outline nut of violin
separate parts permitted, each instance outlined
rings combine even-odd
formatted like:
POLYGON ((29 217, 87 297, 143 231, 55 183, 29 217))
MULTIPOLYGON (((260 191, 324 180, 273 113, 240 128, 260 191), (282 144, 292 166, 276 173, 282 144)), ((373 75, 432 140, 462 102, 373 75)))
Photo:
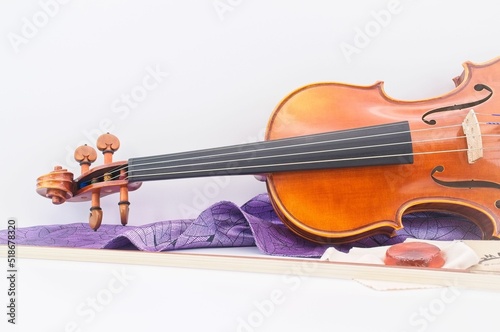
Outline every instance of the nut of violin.
POLYGON ((90 166, 97 158, 97 154, 95 149, 87 145, 82 145, 77 148, 74 153, 74 159, 80 164, 81 168, 81 172, 82 174, 88 171, 90 166))

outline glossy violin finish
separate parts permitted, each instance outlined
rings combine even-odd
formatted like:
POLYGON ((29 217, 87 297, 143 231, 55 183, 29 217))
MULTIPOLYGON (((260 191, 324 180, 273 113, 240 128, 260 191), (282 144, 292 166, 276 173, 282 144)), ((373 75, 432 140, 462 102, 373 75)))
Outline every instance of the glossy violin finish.
POLYGON ((408 121, 411 135, 413 162, 408 164, 326 170, 307 173, 307 180, 299 173, 279 173, 269 175, 268 188, 275 206, 283 221, 297 233, 307 238, 321 242, 348 241, 379 232, 389 234, 402 227, 402 215, 417 211, 443 211, 465 216, 481 228, 485 238, 497 238, 500 218, 499 128, 497 111, 500 105, 495 93, 500 87, 500 63, 498 59, 482 65, 464 63, 464 74, 454 79, 456 88, 449 93, 432 99, 411 102, 392 99, 384 93, 382 81, 366 87, 329 83, 306 86, 292 93, 278 106, 269 123, 267 139, 275 139, 327 131, 353 129, 369 125, 389 124, 403 120, 408 121), (464 131, 464 122, 469 123, 468 116, 469 112, 478 119, 475 125, 466 126, 468 132, 472 127, 476 132, 467 137, 464 131), (474 145, 476 140, 483 143, 478 147, 474 145))
MULTIPOLYGON (((266 141, 256 144, 247 144, 181 153, 131 159, 123 164, 83 171, 79 179, 74 181, 61 169, 40 178, 37 191, 57 204, 64 200, 73 201, 96 196, 109 188, 135 190, 145 181, 216 175, 264 174, 270 198, 277 213, 285 224, 298 235, 318 243, 340 243, 352 241, 375 234, 391 234, 402 227, 402 215, 418 211, 439 211, 465 216, 480 227, 485 239, 498 238, 500 225, 499 120, 500 99, 496 99, 496 91, 500 89, 500 58, 483 64, 465 63, 462 75, 455 78, 455 89, 446 94, 425 100, 403 101, 391 98, 384 92, 382 81, 368 87, 336 83, 319 83, 305 86, 291 93, 276 107, 268 123, 266 141), (117 173, 111 182, 106 181, 82 186, 88 179, 104 177, 105 172, 117 173), (50 186, 45 183, 50 176, 54 178, 50 186), (80 184, 80 189, 75 189, 75 182, 80 184)), ((98 206, 98 200, 92 199, 93 206, 98 206)), ((80 155, 91 155, 80 151, 80 155)), ((84 162, 93 158, 85 157, 84 162)))

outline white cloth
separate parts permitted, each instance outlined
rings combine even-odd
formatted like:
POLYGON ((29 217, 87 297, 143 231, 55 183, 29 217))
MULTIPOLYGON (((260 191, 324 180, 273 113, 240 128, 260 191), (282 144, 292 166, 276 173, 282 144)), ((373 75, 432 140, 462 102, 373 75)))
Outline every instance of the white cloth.
MULTIPOLYGON (((434 241, 413 239, 409 238, 404 242, 416 241, 429 243, 435 245, 441 249, 445 262, 442 268, 465 270, 479 263, 480 258, 473 249, 461 241, 434 241)), ((384 265, 384 261, 387 249, 391 246, 381 246, 370 248, 353 248, 347 253, 341 252, 332 247, 328 248, 322 256, 320 260, 343 263, 352 263, 371 264, 384 265)), ((429 285, 379 281, 362 279, 357 281, 374 289, 381 290, 387 290, 437 287, 434 285, 429 285)))

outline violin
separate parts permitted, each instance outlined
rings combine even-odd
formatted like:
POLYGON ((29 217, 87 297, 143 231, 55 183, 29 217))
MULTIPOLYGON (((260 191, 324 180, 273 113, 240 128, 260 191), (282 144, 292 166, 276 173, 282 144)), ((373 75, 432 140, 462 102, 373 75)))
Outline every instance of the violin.
POLYGON ((37 179, 37 192, 54 203, 91 201, 89 225, 96 231, 103 220, 99 200, 103 196, 119 192, 120 223, 127 224, 129 207, 128 192, 139 188, 143 182, 170 179, 224 175, 264 175, 270 199, 279 217, 292 231, 306 239, 320 243, 345 243, 376 234, 391 235, 402 227, 402 218, 405 214, 421 211, 445 212, 462 216, 477 224, 486 239, 498 239, 500 222, 499 121, 500 98, 496 98, 495 92, 500 90, 500 58, 481 64, 464 62, 462 74, 454 78, 455 88, 448 93, 424 100, 404 101, 392 98, 386 94, 381 81, 369 86, 362 86, 331 82, 310 84, 293 91, 278 104, 268 122, 265 140, 261 142, 170 154, 133 158, 127 161, 113 162, 111 157, 121 144, 115 136, 107 133, 98 139, 97 146, 104 154, 104 164, 90 169, 91 163, 97 159, 95 149, 83 145, 75 150, 75 159, 81 164, 81 175, 73 180, 73 174, 59 167, 37 179))

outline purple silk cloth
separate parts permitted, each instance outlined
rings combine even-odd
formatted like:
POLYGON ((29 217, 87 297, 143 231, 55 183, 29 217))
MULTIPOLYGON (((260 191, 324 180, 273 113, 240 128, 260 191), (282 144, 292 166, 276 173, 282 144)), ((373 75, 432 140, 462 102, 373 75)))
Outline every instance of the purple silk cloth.
MULTIPOLYGON (((320 257, 329 246, 311 242, 294 234, 281 222, 274 211, 267 194, 262 194, 255 197, 240 207, 233 203, 224 201, 215 204, 203 211, 196 219, 163 221, 140 226, 103 225, 96 231, 91 230, 87 223, 76 223, 61 225, 33 226, 16 230, 16 244, 21 245, 110 249, 130 249, 154 252, 198 248, 257 246, 261 252, 269 255, 303 257, 320 257)), ((409 238, 436 240, 481 239, 481 231, 474 223, 456 216, 436 213, 416 213, 403 217, 404 228, 398 231, 396 236, 390 237, 383 235, 372 236, 356 242, 333 246, 346 253, 353 247, 370 247, 394 244, 409 238)), ((7 244, 7 230, 0 230, 0 244, 7 244)))

